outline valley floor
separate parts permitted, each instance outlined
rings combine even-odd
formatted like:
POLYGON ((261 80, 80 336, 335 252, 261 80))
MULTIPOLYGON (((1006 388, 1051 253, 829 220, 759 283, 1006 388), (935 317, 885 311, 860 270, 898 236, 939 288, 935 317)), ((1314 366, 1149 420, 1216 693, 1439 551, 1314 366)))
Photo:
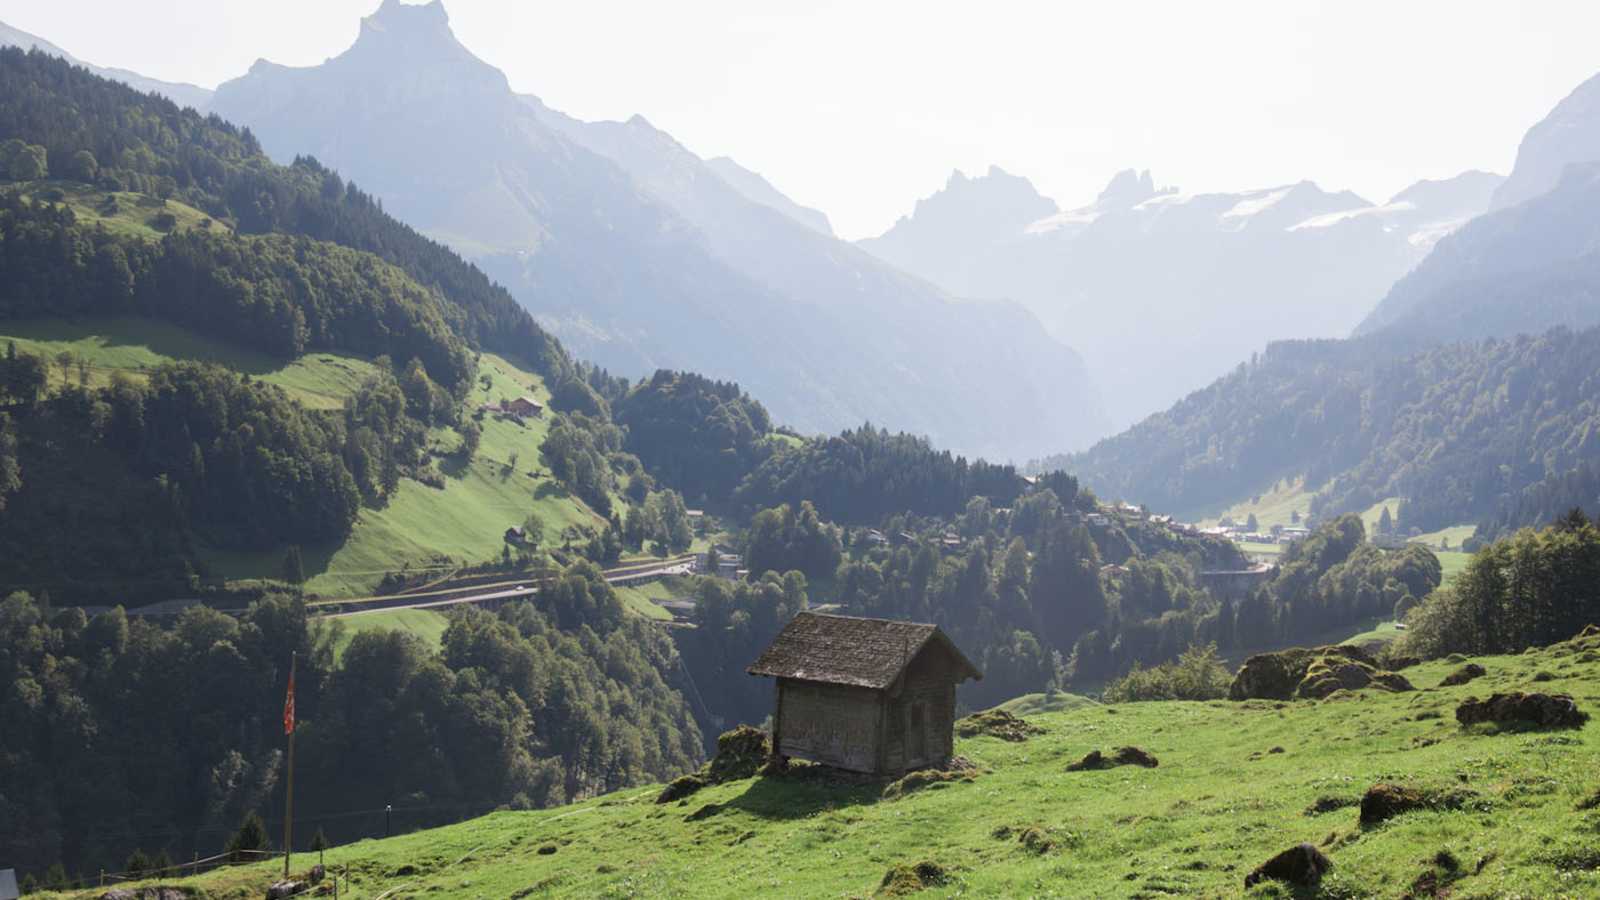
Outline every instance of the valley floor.
MULTIPOLYGON (((1600 713, 1600 652, 1561 646, 1518 656, 1482 658, 1489 674, 1465 686, 1435 687, 1456 665, 1440 661, 1404 671, 1418 691, 1342 693, 1324 701, 1026 705, 1046 733, 1021 744, 985 737, 957 741, 957 750, 984 769, 975 780, 941 784, 894 800, 882 799, 883 787, 757 777, 712 787, 674 804, 656 805, 659 786, 635 789, 558 809, 498 813, 449 827, 349 845, 327 852, 329 868, 349 868, 354 897, 862 897, 875 894, 891 867, 931 861, 949 878, 922 896, 1144 897, 1241 895, 1244 875, 1272 855, 1304 840, 1321 846, 1335 866, 1315 894, 1296 894, 1277 884, 1255 887, 1248 896, 1401 897, 1430 885, 1464 897, 1595 897, 1600 888, 1600 719, 1568 732, 1462 730, 1452 716, 1460 699, 1499 690, 1534 689, 1572 693, 1589 713, 1600 713), (1369 829, 1360 826, 1355 805, 1368 786, 1383 780, 1472 791, 1458 810, 1409 813, 1369 829), (1159 767, 1067 772, 1066 765, 1087 753, 1134 744, 1159 757, 1159 767)), ((198 878, 211 897, 259 897, 270 872, 258 866, 198 878)))

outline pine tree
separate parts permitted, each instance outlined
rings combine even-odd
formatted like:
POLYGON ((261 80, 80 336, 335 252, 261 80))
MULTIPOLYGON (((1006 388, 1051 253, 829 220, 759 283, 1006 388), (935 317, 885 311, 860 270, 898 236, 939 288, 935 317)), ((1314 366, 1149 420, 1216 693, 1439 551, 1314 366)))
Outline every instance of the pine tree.
POLYGON ((296 545, 290 545, 284 557, 282 565, 282 576, 285 581, 294 584, 303 584, 306 579, 300 546, 296 545))
POLYGON ((1388 535, 1393 533, 1394 528, 1394 524, 1388 505, 1383 507, 1377 525, 1377 533, 1381 535, 1388 535))
POLYGON ((270 849, 270 843, 264 822, 258 813, 250 812, 243 819, 240 826, 228 843, 224 851, 235 861, 243 861, 246 851, 264 851, 270 849))
POLYGON ((309 846, 309 850, 314 852, 328 849, 330 844, 325 833, 320 826, 314 835, 312 840, 309 846))
POLYGON ((152 868, 151 860, 142 849, 136 848, 129 856, 125 863, 125 872, 132 880, 139 880, 152 868))

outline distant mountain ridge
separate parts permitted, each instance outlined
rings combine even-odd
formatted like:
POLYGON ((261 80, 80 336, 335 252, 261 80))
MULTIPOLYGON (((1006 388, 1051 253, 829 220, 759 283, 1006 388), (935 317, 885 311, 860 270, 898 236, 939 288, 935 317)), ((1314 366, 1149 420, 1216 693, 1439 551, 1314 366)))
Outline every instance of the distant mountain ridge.
POLYGON ((634 377, 656 368, 689 368, 742 383, 783 421, 807 431, 834 431, 866 420, 923 434, 963 452, 1009 457, 1085 443, 1100 431, 1097 401, 1080 360, 1019 307, 959 301, 827 235, 814 217, 721 164, 709 165, 639 117, 626 123, 580 123, 509 89, 504 76, 459 45, 440 2, 415 7, 387 0, 363 25, 354 46, 320 66, 293 69, 263 62, 219 89, 214 106, 221 114, 251 127, 273 157, 307 152, 349 174, 400 217, 470 256, 505 285, 577 354, 634 377))
POLYGON ((0 46, 16 46, 26 49, 36 49, 52 55, 59 56, 100 76, 124 83, 142 92, 154 92, 166 97, 179 105, 204 110, 208 105, 213 92, 209 89, 186 83, 175 83, 147 77, 124 69, 100 67, 80 60, 48 41, 0 22, 0 46))
POLYGON ((1276 339, 1346 335, 1395 281, 1422 258, 1434 242, 1484 209, 1499 177, 1474 171, 1441 182, 1421 182, 1379 206, 1349 192, 1328 192, 1309 181, 1238 193, 1188 194, 1158 187, 1149 172, 1119 172, 1092 205, 1063 211, 1025 180, 996 168, 975 179, 958 174, 885 234, 859 243, 874 254, 964 296, 1010 298, 1028 307, 1060 338, 1078 348, 1106 397, 1117 399, 1110 416, 1122 426, 1169 404, 1276 339))
POLYGON ((1493 193, 1493 210, 1445 238, 1425 260, 1396 284, 1354 332, 1359 335, 1383 333, 1418 344, 1539 332, 1558 325, 1580 329, 1600 322, 1600 75, 1579 86, 1524 135, 1513 172, 1493 193))
POLYGON ((1600 148, 1588 126, 1590 104, 1600 100, 1600 81, 1590 80, 1528 131, 1514 173, 1495 189, 1493 175, 1462 176, 1452 184, 1421 182, 1387 205, 1468 214, 1493 190, 1496 207, 1441 238, 1428 257, 1397 282, 1348 340, 1279 342, 1200 391, 1079 455, 1052 457, 1098 491, 1189 512, 1213 511, 1267 489, 1278 479, 1305 476, 1321 513, 1353 512, 1390 497, 1405 497, 1401 524, 1426 530, 1469 522, 1480 522, 1480 538, 1543 522, 1573 505, 1593 506, 1600 451, 1594 401, 1600 374, 1600 160, 1584 161, 1600 148))
POLYGON ((749 200, 775 209, 817 232, 830 237, 836 236, 825 212, 800 205, 780 192, 760 174, 744 167, 729 157, 723 156, 705 160, 706 165, 749 200))
POLYGON ((1531 127, 1520 143, 1513 172, 1494 194, 1492 208, 1496 210, 1510 207, 1548 192, 1561 181, 1563 170, 1570 164, 1600 160, 1600 74, 1582 83, 1554 107, 1545 118, 1531 127))

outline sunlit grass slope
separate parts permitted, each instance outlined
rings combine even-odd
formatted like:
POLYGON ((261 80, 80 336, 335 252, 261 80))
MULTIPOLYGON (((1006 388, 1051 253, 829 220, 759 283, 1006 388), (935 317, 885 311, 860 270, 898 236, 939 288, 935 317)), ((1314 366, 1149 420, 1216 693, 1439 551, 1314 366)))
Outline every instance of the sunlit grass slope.
MULTIPOLYGON (((479 448, 472 461, 464 466, 449 455, 437 460, 446 485, 442 490, 405 478, 384 508, 363 508, 350 537, 338 547, 303 547, 308 591, 327 598, 371 593, 384 573, 405 568, 446 572, 458 566, 500 558, 505 530, 535 512, 543 523, 545 543, 556 543, 566 526, 578 524, 599 526, 603 520, 556 482, 541 459, 539 449, 550 425, 547 417, 507 422, 485 415, 479 448)), ((468 403, 471 408, 528 393, 547 403, 549 394, 538 377, 520 370, 499 356, 484 354, 468 403)), ((214 571, 236 578, 275 577, 281 572, 282 549, 256 554, 212 554, 207 558, 214 571)), ((436 429, 430 441, 446 455, 459 446, 460 437, 451 429, 436 429)))
POLYGON ((203 336, 177 325, 136 317, 91 317, 79 319, 21 320, 0 322, 0 348, 14 341, 19 352, 42 356, 48 361, 51 387, 59 386, 65 378, 76 384, 81 376, 75 364, 64 371, 55 361, 62 352, 85 361, 91 387, 105 386, 116 372, 143 381, 149 370, 165 363, 184 360, 213 362, 281 387, 309 409, 340 409, 345 401, 373 371, 371 363, 356 357, 317 351, 288 361, 203 336))
POLYGON ((334 618, 342 626, 342 633, 335 647, 335 655, 341 657, 355 635, 362 632, 380 630, 400 631, 414 635, 427 646, 437 648, 449 623, 448 616, 442 612, 430 609, 390 609, 377 611, 346 614, 334 618))
POLYGON ((1222 518, 1231 518, 1236 522, 1243 524, 1252 514, 1256 516, 1259 528, 1265 531, 1276 525, 1288 526, 1295 523, 1294 512, 1299 514, 1299 524, 1303 524, 1309 513, 1311 499, 1314 494, 1305 489, 1303 479, 1283 479, 1255 497, 1245 499, 1212 516, 1202 518, 1201 523, 1208 526, 1216 525, 1222 518))
MULTIPOLYGON (((554 810, 498 813, 450 827, 348 845, 328 852, 329 866, 350 866, 352 897, 865 897, 874 895, 890 867, 930 860, 949 877, 918 897, 1402 897, 1419 884, 1443 885, 1460 897, 1590 897, 1600 895, 1600 811, 1591 807, 1600 788, 1600 721, 1576 731, 1463 731, 1453 719, 1454 706, 1467 695, 1526 688, 1570 692, 1584 709, 1600 714, 1600 660, 1539 652, 1479 659, 1489 674, 1463 687, 1435 688, 1454 664, 1433 663, 1405 671, 1418 692, 1344 694, 1328 701, 1091 705, 1033 716, 1049 733, 1015 745, 991 737, 957 740, 957 750, 983 767, 983 774, 885 801, 881 786, 755 778, 709 788, 681 802, 656 805, 657 788, 637 789, 554 810), (1354 805, 1368 786, 1383 780, 1472 791, 1458 810, 1413 812, 1363 829, 1354 805), (1244 874, 1274 854, 1304 840, 1321 846, 1335 864, 1318 892, 1296 894, 1275 883, 1243 891, 1244 874), (1159 757, 1160 767, 1068 772, 1065 766, 1091 750, 1136 745, 1159 757), (1039 828, 1031 848, 1017 833, 1039 828)), ((258 897, 271 872, 261 867, 200 878, 210 897, 258 897)))
POLYGON ((109 192, 82 183, 67 181, 49 180, 29 183, 22 187, 21 194, 35 200, 46 200, 70 207, 79 222, 100 225, 113 232, 151 240, 158 240, 169 231, 196 228, 223 231, 232 229, 224 222, 213 220, 204 212, 175 200, 165 200, 141 193, 122 191, 109 192), (172 217, 170 223, 163 219, 163 215, 172 217))

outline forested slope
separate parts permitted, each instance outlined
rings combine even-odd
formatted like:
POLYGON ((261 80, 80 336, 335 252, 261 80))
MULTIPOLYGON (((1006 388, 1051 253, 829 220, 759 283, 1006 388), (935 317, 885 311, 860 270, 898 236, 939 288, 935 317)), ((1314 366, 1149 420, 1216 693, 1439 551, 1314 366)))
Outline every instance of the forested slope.
POLYGON ((1279 343, 1233 373, 1160 414, 1078 456, 1046 461, 1072 470, 1104 495, 1133 498, 1154 507, 1200 514, 1265 490, 1279 479, 1306 475, 1308 488, 1318 492, 1312 510, 1320 515, 1362 510, 1385 497, 1404 497, 1400 525, 1424 531, 1488 518, 1529 487, 1600 458, 1600 413, 1594 399, 1600 386, 1600 328, 1577 332, 1558 329, 1545 334, 1449 345, 1407 354, 1376 337, 1349 341, 1279 343))

